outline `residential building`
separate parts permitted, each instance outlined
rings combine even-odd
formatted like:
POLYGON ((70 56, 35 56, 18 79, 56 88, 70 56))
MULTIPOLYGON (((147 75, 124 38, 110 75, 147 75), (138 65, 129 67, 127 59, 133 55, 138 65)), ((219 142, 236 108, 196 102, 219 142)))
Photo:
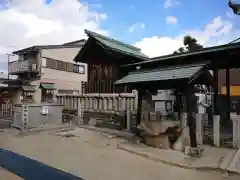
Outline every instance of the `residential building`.
POLYGON ((9 75, 17 75, 18 78, 5 81, 8 85, 10 87, 14 86, 16 89, 15 93, 12 98, 12 103, 19 103, 22 101, 28 101, 36 103, 47 102, 53 102, 56 94, 78 94, 82 92, 81 87, 82 82, 87 80, 87 73, 85 72, 87 69, 86 64, 73 62, 73 60, 80 50, 84 44, 85 40, 76 41, 59 45, 55 45, 35 46, 27 48, 13 52, 14 56, 18 56, 18 60, 9 63, 9 75))

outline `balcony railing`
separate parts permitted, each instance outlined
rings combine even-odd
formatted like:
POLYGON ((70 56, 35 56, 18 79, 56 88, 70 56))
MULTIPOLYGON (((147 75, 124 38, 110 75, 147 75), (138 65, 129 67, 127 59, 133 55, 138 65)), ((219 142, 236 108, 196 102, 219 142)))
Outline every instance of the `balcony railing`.
POLYGON ((29 71, 29 65, 28 60, 16 60, 18 61, 9 62, 9 74, 12 74, 25 72, 29 71))

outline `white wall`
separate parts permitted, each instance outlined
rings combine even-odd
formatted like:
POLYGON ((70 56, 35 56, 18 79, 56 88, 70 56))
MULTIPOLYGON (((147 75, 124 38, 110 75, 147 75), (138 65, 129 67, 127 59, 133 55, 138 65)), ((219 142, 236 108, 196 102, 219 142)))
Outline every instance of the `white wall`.
MULTIPOLYGON (((87 64, 85 63, 76 63, 77 64, 83 65, 85 68, 85 72, 84 74, 80 74, 67 72, 55 70, 44 68, 42 68, 45 74, 43 77, 44 78, 60 79, 62 81, 67 81, 69 85, 70 82, 76 82, 87 81, 87 64)), ((41 54, 42 58, 50 58, 67 62, 75 63, 75 62, 73 60, 80 50, 82 48, 78 47, 74 48, 70 47, 72 48, 67 48, 49 49, 43 49, 41 54)))
POLYGON ((81 93, 81 82, 83 81, 87 81, 87 79, 85 74, 81 74, 68 72, 56 70, 51 69, 47 68, 42 68, 42 73, 41 82, 45 81, 46 82, 50 82, 55 83, 56 88, 58 89, 75 90, 79 90, 81 93))
POLYGON ((64 48, 48 49, 43 49, 41 55, 43 57, 51 58, 53 59, 60 60, 68 62, 73 62, 73 60, 80 50, 82 48, 78 47, 74 48, 72 47, 70 48, 64 48))

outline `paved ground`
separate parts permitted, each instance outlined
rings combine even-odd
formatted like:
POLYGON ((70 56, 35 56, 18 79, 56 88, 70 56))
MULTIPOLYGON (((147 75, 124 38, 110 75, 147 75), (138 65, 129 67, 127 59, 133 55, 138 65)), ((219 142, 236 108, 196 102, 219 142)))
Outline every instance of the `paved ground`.
POLYGON ((79 128, 70 133, 67 133, 67 137, 63 137, 66 133, 50 134, 43 132, 38 134, 21 137, 16 137, 9 135, 9 133, 0 132, 0 148, 7 149, 49 165, 87 180, 105 180, 109 179, 124 180, 150 180, 148 179, 157 180, 161 179, 164 180, 193 180, 191 179, 199 180, 206 179, 219 180, 224 179, 235 180, 239 180, 240 176, 236 175, 227 176, 219 172, 201 171, 178 168, 152 161, 124 151, 117 149, 117 145, 125 141, 106 134, 94 132, 79 128), (74 135, 78 137, 70 137, 74 135))
POLYGON ((5 120, 0 118, 0 129, 6 128, 10 128, 11 126, 12 121, 9 120, 5 120))
POLYGON ((24 180, 18 176, 17 176, 10 172, 0 167, 0 180, 24 180))
MULTIPOLYGON (((207 170, 212 169, 221 171, 227 169, 235 156, 237 150, 233 149, 219 148, 207 146, 201 146, 204 150, 201 158, 196 158, 190 157, 181 152, 172 150, 162 150, 155 148, 153 148, 140 144, 125 143, 119 145, 119 148, 128 152, 160 162, 175 166, 191 169, 207 170)), ((229 170, 232 172, 230 169, 229 170)))

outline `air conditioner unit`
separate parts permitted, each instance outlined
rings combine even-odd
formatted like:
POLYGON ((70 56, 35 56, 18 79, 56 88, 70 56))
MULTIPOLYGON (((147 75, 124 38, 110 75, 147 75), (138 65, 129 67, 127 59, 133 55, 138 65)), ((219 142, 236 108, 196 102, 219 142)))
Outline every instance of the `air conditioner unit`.
POLYGON ((37 69, 37 65, 36 64, 32 64, 32 71, 36 71, 37 69))

